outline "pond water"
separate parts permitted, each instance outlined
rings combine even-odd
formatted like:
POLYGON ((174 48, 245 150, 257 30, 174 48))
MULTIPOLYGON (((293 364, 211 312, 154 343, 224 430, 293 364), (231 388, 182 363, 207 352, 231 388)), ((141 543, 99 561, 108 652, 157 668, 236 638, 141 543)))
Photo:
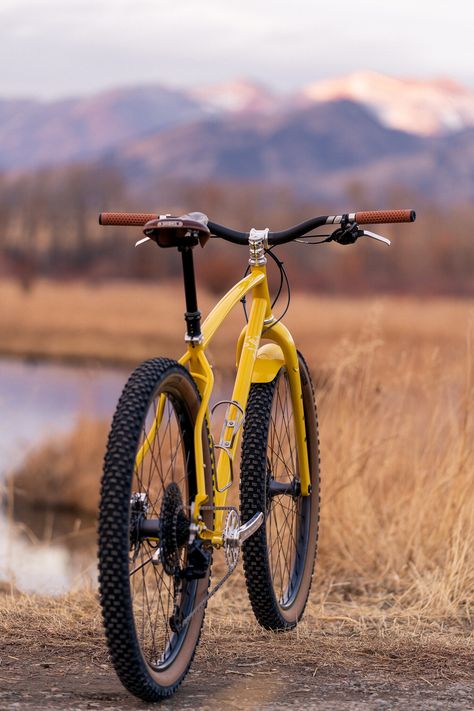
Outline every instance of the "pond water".
MULTIPOLYGON (((15 505, 13 511, 9 511, 6 479, 34 448, 50 437, 70 432, 79 417, 111 419, 116 403, 130 371, 99 366, 88 367, 26 362, 13 359, 0 359, 0 582, 11 581, 22 591, 56 595, 97 581, 96 521, 94 517, 71 513, 15 505)), ((222 399, 229 383, 217 375, 213 402, 222 399)), ((220 408, 221 412, 216 415, 215 424, 219 432, 224 408, 220 408)))
MULTIPOLYGON (((2 487, 9 472, 13 471, 35 446, 51 435, 71 430, 78 416, 86 416, 110 418, 129 371, 100 367, 75 367, 55 364, 22 362, 12 359, 1 359, 0 364, 0 483, 2 487)), ((0 581, 13 581, 17 588, 29 592, 56 594, 96 581, 96 544, 95 521, 82 516, 28 508, 11 512, 6 504, 0 510, 0 581)))

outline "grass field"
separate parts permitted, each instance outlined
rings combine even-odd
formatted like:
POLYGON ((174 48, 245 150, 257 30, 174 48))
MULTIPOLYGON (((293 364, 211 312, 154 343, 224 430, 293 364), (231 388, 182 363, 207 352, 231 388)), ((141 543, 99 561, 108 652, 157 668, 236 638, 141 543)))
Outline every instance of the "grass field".
MULTIPOLYGON (((354 614, 359 615, 368 596, 385 614, 447 616, 469 618, 474 588, 474 456, 474 401, 472 301, 421 301, 405 299, 335 300, 296 294, 287 321, 314 374, 320 418, 323 481, 319 581, 324 580, 324 593, 354 601, 354 614)), ((156 287, 119 284, 91 289, 82 284, 67 286, 43 283, 26 295, 8 282, 0 292, 9 307, 0 311, 3 352, 62 357, 117 359, 131 362, 159 353, 178 355, 182 346, 182 304, 175 285, 156 287)), ((38 474, 45 483, 40 503, 94 509, 107 426, 82 421, 64 444, 50 443, 30 456, 17 482, 32 499, 38 496, 38 474)), ((232 346, 243 316, 237 311, 210 352, 230 371, 233 357, 232 346)), ((209 307, 210 297, 203 295, 203 312, 209 307)))
MULTIPOLYGON (((370 648, 375 655, 402 655, 404 649, 425 659, 424 675, 441 659, 457 659, 460 674, 472 661, 472 623, 474 592, 474 423, 473 301, 397 299, 333 299, 295 294, 286 322, 314 372, 320 420, 322 471, 321 543, 313 593, 307 619, 299 633, 291 636, 285 651, 297 655, 322 644, 321 664, 330 664, 342 654, 370 648)), ((119 284, 90 288, 83 284, 64 286, 40 283, 27 295, 9 282, 0 287, 0 301, 9 307, 0 309, 1 350, 4 354, 133 363, 156 354, 179 355, 182 349, 182 300, 174 284, 152 287, 119 284)), ((58 467, 49 470, 48 502, 71 507, 85 500, 96 502, 106 424, 98 428, 83 418, 65 444, 66 452, 55 450, 58 467), (80 481, 72 475, 87 471, 80 481)), ((210 628, 203 654, 213 654, 212 643, 229 637, 265 647, 265 654, 279 654, 279 641, 261 634, 252 621, 239 579, 220 593, 225 619, 211 605, 210 628)), ((45 602, 39 605, 38 625, 68 626, 67 616, 77 613, 70 628, 77 631, 79 645, 92 645, 91 630, 81 619, 96 607, 94 600, 78 605, 45 602)), ((211 355, 224 366, 217 383, 225 384, 233 366, 233 343, 243 320, 238 311, 212 346, 211 355)), ((51 442, 26 461, 16 480, 26 496, 35 501, 35 480, 51 461, 51 442)), ((21 597, 9 598, 3 632, 15 635, 15 625, 29 618, 36 603, 21 597)), ((201 309, 206 312, 211 298, 204 294, 201 309)))
MULTIPOLYGON (((127 282, 115 282, 99 285, 80 282, 65 283, 38 281, 27 291, 21 289, 17 282, 5 280, 0 285, 0 355, 62 359, 80 362, 85 361, 134 364, 148 357, 163 354, 176 358, 183 352, 184 312, 182 286, 166 282, 156 286, 127 282)), ((436 351, 447 368, 464 368, 468 327, 472 329, 474 300, 399 298, 395 297, 339 298, 322 297, 297 292, 292 295, 291 306, 284 319, 310 364, 320 373, 336 365, 333 361, 342 344, 359 342, 357 348, 371 348, 374 339, 382 338, 389 366, 409 354, 429 360, 436 351)), ((243 323, 242 308, 236 307, 213 342, 210 352, 220 366, 229 369, 233 363, 233 345, 243 323)), ((199 307, 205 316, 217 299, 204 290, 199 289, 199 307)))

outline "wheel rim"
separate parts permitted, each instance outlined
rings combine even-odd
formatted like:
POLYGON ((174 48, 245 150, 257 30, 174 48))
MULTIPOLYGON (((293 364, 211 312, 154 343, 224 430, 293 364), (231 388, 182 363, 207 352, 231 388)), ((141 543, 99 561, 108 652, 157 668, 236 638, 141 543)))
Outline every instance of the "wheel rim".
POLYGON ((268 558, 275 596, 280 607, 286 609, 291 607, 299 590, 303 574, 309 531, 311 497, 302 497, 299 488, 299 473, 296 440, 290 390, 286 372, 282 372, 276 383, 269 426, 267 453, 267 491, 266 530, 268 558), (271 493, 278 485, 287 487, 288 493, 271 493), (277 485, 271 486, 275 481, 277 485))
MULTIPOLYGON (((185 581, 165 569, 159 543, 148 538, 136 538, 137 518, 157 522, 157 531, 163 510, 163 500, 171 485, 179 490, 183 506, 186 510, 195 494, 190 489, 189 469, 192 449, 192 429, 190 418, 177 398, 170 392, 156 394, 151 403, 142 426, 137 452, 145 445, 146 451, 139 466, 135 465, 132 481, 129 514, 130 549, 129 558, 129 572, 131 603, 136 633, 143 657, 153 670, 159 672, 169 668, 179 653, 187 633, 187 626, 173 630, 169 619, 175 614, 182 620, 193 608, 196 595, 197 581, 185 581), (162 418, 159 428, 154 428, 161 394, 165 399, 162 418), (141 496, 141 511, 133 504, 141 496)), ((177 567, 181 569, 186 566, 187 546, 182 544, 177 550, 177 567)))

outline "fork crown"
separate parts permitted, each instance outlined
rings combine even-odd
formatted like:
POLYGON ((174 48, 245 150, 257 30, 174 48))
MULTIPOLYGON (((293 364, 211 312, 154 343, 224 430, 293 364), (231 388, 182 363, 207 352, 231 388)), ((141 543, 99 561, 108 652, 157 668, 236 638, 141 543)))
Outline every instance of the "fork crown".
POLYGON ((249 262, 250 266, 262 266, 266 264, 267 260, 265 256, 265 251, 268 247, 268 238, 269 228, 267 228, 260 230, 252 228, 249 233, 248 242, 249 240, 250 255, 249 262))

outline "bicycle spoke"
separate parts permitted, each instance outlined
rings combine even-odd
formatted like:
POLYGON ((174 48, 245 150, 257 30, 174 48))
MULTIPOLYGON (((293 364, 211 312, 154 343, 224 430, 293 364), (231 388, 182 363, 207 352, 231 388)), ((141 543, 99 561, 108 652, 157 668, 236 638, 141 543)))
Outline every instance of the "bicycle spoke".
MULTIPOLYGON (((274 581, 275 592, 282 603, 291 593, 291 588, 295 567, 299 563, 298 550, 298 531, 301 524, 301 514, 297 501, 285 494, 272 496, 268 516, 267 534, 269 563, 274 581)), ((287 375, 285 374, 280 377, 275 389, 270 419, 267 449, 268 455, 268 468, 274 481, 291 484, 297 476, 297 454, 293 413, 287 375)))
MULTIPOLYGON (((189 498, 186 473, 188 469, 190 453, 189 449, 185 452, 182 428, 171 399, 165 395, 165 400, 159 425, 157 421, 158 405, 161 396, 159 393, 151 403, 148 415, 143 424, 139 447, 147 447, 139 467, 134 468, 134 481, 132 485, 132 493, 146 494, 145 517, 160 519, 163 496, 167 486, 173 481, 179 488, 184 504, 188 506, 189 498)), ((145 538, 140 544, 138 563, 131 567, 130 572, 132 600, 142 647, 148 662, 153 666, 166 662, 178 643, 179 635, 171 630, 169 621, 175 606, 183 603, 183 593, 175 590, 173 579, 165 571, 161 563, 153 560, 156 551, 145 538)), ((184 564, 183 554, 180 552, 180 565, 184 564)))

